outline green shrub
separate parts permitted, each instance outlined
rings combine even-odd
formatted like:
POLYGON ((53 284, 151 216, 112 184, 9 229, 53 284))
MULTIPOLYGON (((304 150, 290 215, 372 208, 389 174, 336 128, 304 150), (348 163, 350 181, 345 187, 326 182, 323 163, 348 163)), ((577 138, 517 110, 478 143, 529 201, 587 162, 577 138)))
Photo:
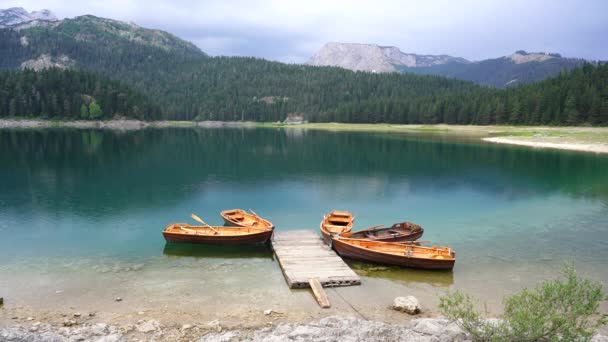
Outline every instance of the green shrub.
POLYGON ((599 306, 605 295, 601 283, 580 277, 571 265, 566 265, 563 270, 563 279, 544 281, 532 290, 526 289, 505 299, 505 310, 501 321, 486 320, 487 312, 483 313, 475 309, 474 300, 469 296, 459 291, 449 293, 441 297, 439 307, 445 316, 456 321, 458 325, 476 341, 589 341, 598 328, 606 324, 606 318, 599 313, 599 306))

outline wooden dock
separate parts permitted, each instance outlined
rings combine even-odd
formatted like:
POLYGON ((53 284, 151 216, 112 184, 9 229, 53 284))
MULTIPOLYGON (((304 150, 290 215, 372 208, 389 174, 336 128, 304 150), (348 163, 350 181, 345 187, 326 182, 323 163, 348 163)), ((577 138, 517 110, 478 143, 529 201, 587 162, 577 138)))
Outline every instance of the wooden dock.
POLYGON ((324 243, 316 232, 309 230, 295 230, 291 231, 275 232, 272 239, 272 247, 289 287, 294 288, 302 288, 313 287, 317 280, 323 287, 360 285, 361 281, 358 275, 332 250, 324 243))

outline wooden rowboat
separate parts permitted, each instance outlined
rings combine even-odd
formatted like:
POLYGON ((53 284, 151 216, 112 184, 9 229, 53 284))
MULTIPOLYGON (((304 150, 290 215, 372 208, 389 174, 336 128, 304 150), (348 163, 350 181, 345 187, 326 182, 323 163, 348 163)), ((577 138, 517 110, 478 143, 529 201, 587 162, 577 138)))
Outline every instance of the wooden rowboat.
POLYGON ((265 228, 270 230, 274 229, 274 225, 269 221, 259 216, 254 212, 250 209, 251 213, 246 212, 245 210, 239 209, 233 209, 229 210, 225 210, 221 212, 221 214, 227 226, 248 227, 265 228))
POLYGON ((350 212, 346 211, 340 211, 334 210, 328 214, 324 216, 324 217, 320 224, 320 230, 323 238, 326 243, 331 244, 331 236, 336 234, 340 234, 350 232, 353 226, 354 222, 354 216, 350 212))
POLYGON ((419 246, 414 243, 403 243, 381 242, 357 239, 352 239, 335 236, 332 239, 333 247, 340 256, 367 262, 389 265, 393 265, 412 268, 443 270, 450 270, 454 267, 455 261, 455 253, 450 247, 438 246, 429 247, 419 246))
POLYGON ((164 230, 163 235, 166 241, 170 242, 227 245, 239 244, 262 243, 269 241, 270 237, 272 236, 273 230, 264 228, 242 227, 208 226, 192 226, 186 223, 169 224, 164 230))
POLYGON ((354 232, 349 232, 341 234, 342 237, 356 239, 365 239, 375 241, 392 242, 413 241, 421 237, 424 233, 424 229, 418 225, 410 222, 400 222, 402 223, 397 223, 388 228, 372 228, 354 232))

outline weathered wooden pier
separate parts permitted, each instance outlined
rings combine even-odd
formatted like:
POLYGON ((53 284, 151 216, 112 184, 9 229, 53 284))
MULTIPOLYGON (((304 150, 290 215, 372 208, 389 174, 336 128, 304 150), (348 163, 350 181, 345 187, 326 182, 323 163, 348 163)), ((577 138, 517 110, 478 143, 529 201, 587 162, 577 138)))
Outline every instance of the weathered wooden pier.
POLYGON ((289 288, 304 288, 311 287, 317 300, 322 307, 329 307, 329 302, 322 287, 360 285, 361 281, 359 276, 332 250, 322 240, 316 232, 309 230, 296 230, 292 231, 275 232, 272 239, 272 246, 289 288))

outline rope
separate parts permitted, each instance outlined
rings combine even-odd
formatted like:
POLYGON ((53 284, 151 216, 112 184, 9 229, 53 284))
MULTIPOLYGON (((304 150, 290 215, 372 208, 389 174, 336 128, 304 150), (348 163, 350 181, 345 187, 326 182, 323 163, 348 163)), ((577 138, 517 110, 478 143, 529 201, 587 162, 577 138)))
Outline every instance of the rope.
POLYGON ((349 302, 338 292, 336 288, 332 287, 331 290, 335 293, 354 311, 362 318, 365 320, 370 320, 366 317, 349 302))

